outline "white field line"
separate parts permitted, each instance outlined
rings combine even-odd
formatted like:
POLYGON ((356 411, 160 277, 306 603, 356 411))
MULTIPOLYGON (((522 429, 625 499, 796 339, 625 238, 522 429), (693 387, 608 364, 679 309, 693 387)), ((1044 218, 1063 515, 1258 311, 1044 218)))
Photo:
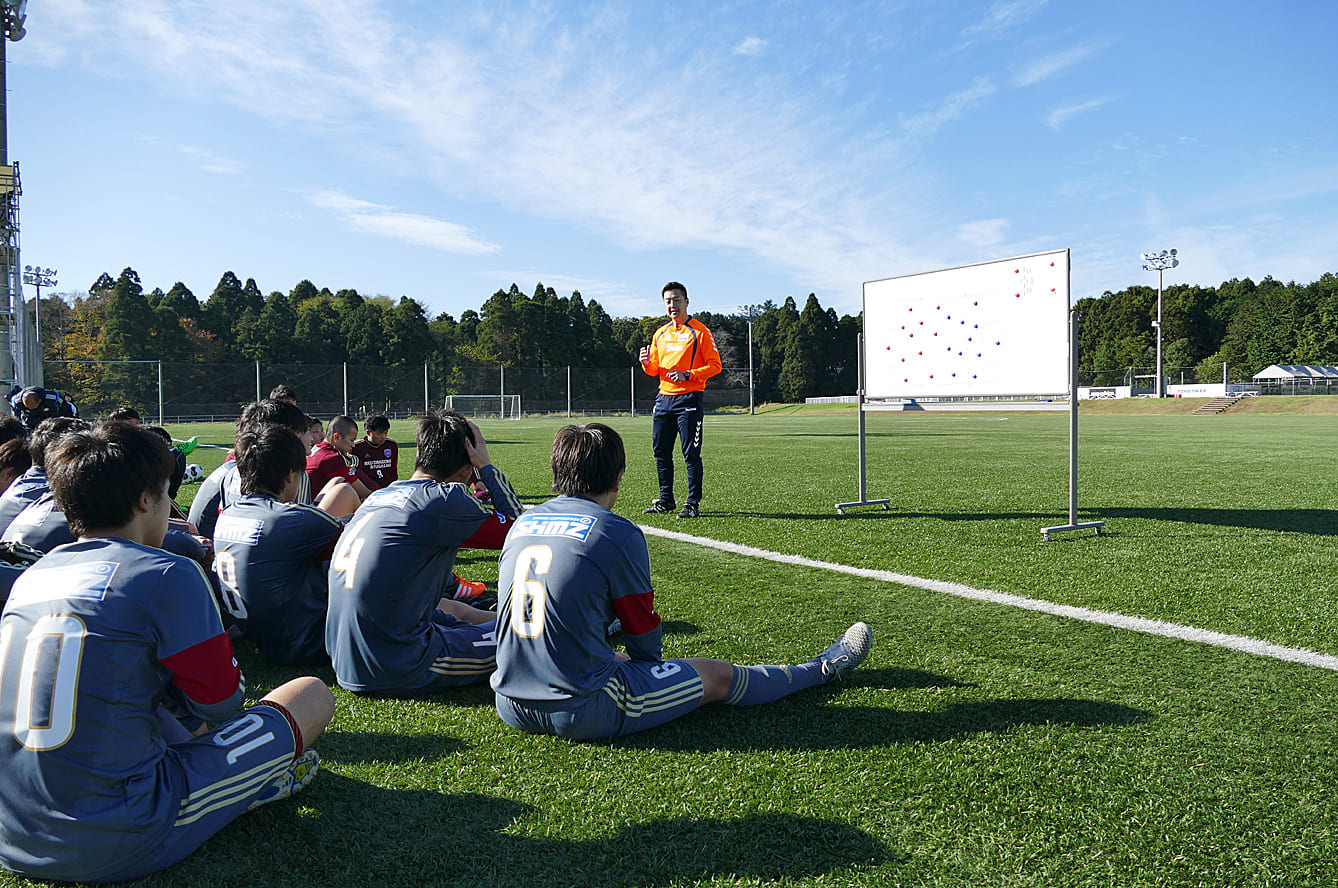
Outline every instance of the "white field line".
POLYGON ((646 534, 706 547, 730 553, 908 586, 969 599, 988 602, 1142 633, 1209 645, 1255 655, 1334 671, 1338 671, 1338 657, 1298 648, 1291 648, 1244 636, 1233 635, 1173 623, 1066 605, 953 583, 923 578, 881 570, 865 569, 706 538, 644 525, 638 525, 646 534))

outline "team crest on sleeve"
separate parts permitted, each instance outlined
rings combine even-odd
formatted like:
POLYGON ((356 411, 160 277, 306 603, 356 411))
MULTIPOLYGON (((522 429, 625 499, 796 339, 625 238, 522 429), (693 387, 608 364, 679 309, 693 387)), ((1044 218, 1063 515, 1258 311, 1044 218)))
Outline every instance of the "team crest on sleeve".
POLYGON ((514 533, 533 536, 559 537, 583 541, 587 538, 596 521, 594 517, 576 514, 544 514, 542 515, 525 515, 518 522, 514 533))
POLYGON ((26 571, 15 585, 9 599, 10 606, 15 606, 50 601, 74 599, 104 600, 118 565, 114 562, 100 561, 74 564, 60 567, 26 571))

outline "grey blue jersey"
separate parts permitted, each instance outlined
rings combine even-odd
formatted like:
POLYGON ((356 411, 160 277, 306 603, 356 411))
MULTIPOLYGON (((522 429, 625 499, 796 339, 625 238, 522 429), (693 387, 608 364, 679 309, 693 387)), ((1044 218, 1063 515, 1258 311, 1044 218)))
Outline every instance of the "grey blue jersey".
POLYGON ((0 496, 0 533, 2 533, 27 506, 34 502, 50 489, 48 480, 44 471, 34 466, 30 468, 12 482, 0 496))
MULTIPOLYGON (((476 499, 466 485, 411 479, 397 481, 369 495, 350 521, 330 563, 326 646, 341 686, 356 691, 396 693, 422 689, 432 682, 431 676, 453 674, 478 680, 492 671, 492 641, 484 653, 456 658, 443 634, 437 603, 451 592, 457 549, 495 514, 476 499)), ((515 502, 515 496, 504 476, 491 465, 479 471, 496 503, 515 502)))
POLYGON ((284 504, 268 494, 251 494, 242 496, 222 512, 214 529, 215 556, 213 567, 223 587, 223 602, 241 630, 269 660, 283 664, 307 663, 325 658, 325 623, 328 595, 327 556, 343 525, 321 509, 299 504, 284 504))
POLYGON ((47 490, 36 500, 25 507, 13 520, 0 536, 0 541, 11 542, 21 542, 43 552, 49 552, 57 546, 74 541, 76 537, 70 529, 62 509, 58 506, 51 491, 47 490))
POLYGON ((632 522, 583 497, 561 496, 526 511, 516 522, 503 547, 499 569, 498 665, 491 681, 496 693, 529 704, 563 706, 601 690, 614 670, 614 653, 605 633, 614 618, 621 619, 627 653, 635 660, 660 661, 662 651, 660 619, 654 610, 648 549, 643 534, 632 522))
POLYGON ((165 705, 213 722, 236 712, 245 694, 241 676, 201 567, 193 561, 121 539, 100 538, 58 547, 17 580, 0 622, 0 864, 32 876, 91 880, 152 852, 179 818, 185 777, 172 763, 163 732, 165 705))

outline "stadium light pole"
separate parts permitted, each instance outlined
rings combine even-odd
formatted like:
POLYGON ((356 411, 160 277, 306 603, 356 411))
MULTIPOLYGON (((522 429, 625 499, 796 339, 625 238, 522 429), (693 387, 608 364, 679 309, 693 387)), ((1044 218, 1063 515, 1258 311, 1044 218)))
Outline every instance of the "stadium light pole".
POLYGON ((749 409, 750 415, 755 415, 754 396, 753 340, 753 320, 756 314, 762 310, 762 306, 750 304, 741 306, 742 312, 746 315, 748 328, 748 353, 749 375, 749 409))
POLYGON ((35 324, 35 332, 39 353, 41 355, 41 291, 43 287, 51 288, 57 285, 57 273, 55 269, 30 266, 25 266, 24 270, 23 281, 35 287, 36 291, 35 324))
POLYGON ((1178 266, 1177 250, 1172 249, 1153 253, 1142 253, 1143 271, 1158 271, 1157 319, 1154 325, 1156 329, 1156 397, 1164 398, 1163 369, 1163 344, 1162 321, 1163 293, 1163 274, 1166 269, 1178 266))

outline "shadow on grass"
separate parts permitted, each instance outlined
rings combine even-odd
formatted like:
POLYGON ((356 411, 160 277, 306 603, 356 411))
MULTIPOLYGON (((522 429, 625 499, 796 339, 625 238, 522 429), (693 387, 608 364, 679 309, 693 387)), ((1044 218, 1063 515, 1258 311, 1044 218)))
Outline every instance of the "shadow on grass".
POLYGON ((613 741, 613 745, 679 751, 732 751, 865 749, 913 743, 936 743, 985 733, 1004 733, 1021 726, 1060 725, 1080 728, 1133 725, 1155 717, 1151 713, 1118 704, 1069 698, 1005 700, 959 703, 937 711, 903 711, 885 708, 821 706, 838 689, 825 689, 832 693, 804 693, 767 707, 733 708, 712 704, 684 719, 658 729, 613 741))
MULTIPOLYGON (((1130 519, 1270 530, 1330 536, 1338 534, 1338 510, 1312 509, 1286 510, 1186 508, 1089 508, 1080 510, 1079 521, 1130 519)), ((932 519, 944 521, 1010 521, 1021 520, 1048 523, 1067 521, 1067 512, 958 512, 954 513, 890 510, 871 507, 853 507, 844 514, 829 512, 812 513, 702 510, 701 517, 776 520, 825 521, 858 519, 869 520, 901 520, 932 519)))
POLYGON ((427 734, 405 735, 383 732, 365 731, 326 730, 320 737, 317 743, 323 766, 336 765, 352 765, 438 759, 465 749, 467 745, 457 737, 445 734, 427 734))
MULTIPOLYGON (((720 878, 750 882, 805 879, 837 871, 871 868, 897 860, 877 839, 841 823, 790 814, 767 814, 735 819, 676 818, 602 828, 579 814, 577 830, 595 830, 607 837, 584 840, 534 838, 515 834, 515 824, 536 810, 526 803, 476 794, 450 794, 416 789, 392 790, 323 771, 299 798, 243 816, 181 864, 140 884, 264 885, 429 885, 588 886, 652 886, 690 884, 720 878)), ((569 808, 579 800, 556 800, 569 808)))
POLYGON ((1175 508, 1116 508, 1114 509, 1086 510, 1102 518, 1113 519, 1126 518, 1260 529, 1328 536, 1338 535, 1338 510, 1316 509, 1283 510, 1249 509, 1175 508))

